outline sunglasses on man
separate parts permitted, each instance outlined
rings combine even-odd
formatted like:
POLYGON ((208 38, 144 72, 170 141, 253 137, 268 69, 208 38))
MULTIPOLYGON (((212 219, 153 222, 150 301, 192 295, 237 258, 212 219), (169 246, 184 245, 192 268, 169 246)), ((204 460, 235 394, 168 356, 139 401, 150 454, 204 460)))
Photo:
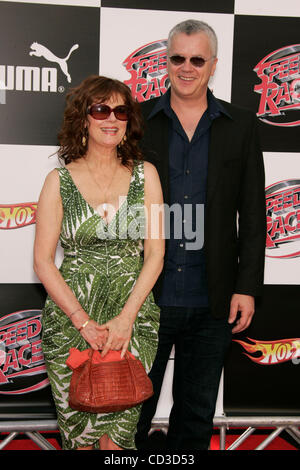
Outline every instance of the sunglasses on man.
POLYGON ((189 60, 192 66, 199 68, 203 67, 205 64, 207 62, 214 58, 214 57, 207 59, 201 58, 203 57, 194 56, 190 58, 189 59, 183 56, 179 55, 174 55, 169 57, 169 59, 172 64, 172 65, 179 66, 183 64, 186 60, 189 60))
POLYGON ((130 115, 130 110, 128 106, 124 105, 120 105, 113 108, 105 104, 94 104, 90 106, 89 106, 87 110, 87 113, 91 115, 94 119, 99 120, 103 120, 108 118, 112 112, 113 112, 116 118, 117 119, 121 121, 126 121, 129 119, 130 115))

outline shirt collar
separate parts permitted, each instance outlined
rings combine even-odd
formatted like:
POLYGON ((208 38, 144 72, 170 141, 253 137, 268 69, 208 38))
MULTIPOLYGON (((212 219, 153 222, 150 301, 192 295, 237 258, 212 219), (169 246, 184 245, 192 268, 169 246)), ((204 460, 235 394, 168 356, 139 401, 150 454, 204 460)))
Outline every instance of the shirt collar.
POLYGON ((212 92, 208 89, 207 94, 208 109, 208 113, 212 121, 215 117, 218 117, 221 113, 225 115, 230 118, 232 118, 230 114, 225 108, 220 101, 216 99, 212 92))
MULTIPOLYGON (((220 112, 230 118, 232 118, 230 114, 220 102, 214 96, 212 92, 208 88, 207 92, 208 114, 211 120, 212 120, 219 116, 220 112)), ((149 120, 154 116, 161 111, 164 111, 167 116, 171 117, 172 110, 170 104, 170 87, 165 94, 160 97, 148 117, 149 120)))
POLYGON ((166 93, 159 98, 156 103, 148 117, 148 119, 150 119, 161 111, 164 111, 169 117, 170 115, 171 110, 170 101, 170 88, 169 88, 166 93))

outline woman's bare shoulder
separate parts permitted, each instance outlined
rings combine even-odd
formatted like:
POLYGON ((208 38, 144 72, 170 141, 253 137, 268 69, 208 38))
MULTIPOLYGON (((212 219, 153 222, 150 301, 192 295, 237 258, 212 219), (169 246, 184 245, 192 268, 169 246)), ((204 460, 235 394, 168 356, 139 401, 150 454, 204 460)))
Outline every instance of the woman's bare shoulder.
POLYGON ((155 166, 151 163, 147 161, 144 161, 144 169, 145 179, 146 177, 151 178, 156 178, 158 175, 158 173, 155 166))
POLYGON ((51 196, 51 197, 56 196, 58 197, 60 193, 60 182, 59 173, 57 168, 55 168, 49 172, 46 176, 44 182, 40 197, 44 197, 51 196))

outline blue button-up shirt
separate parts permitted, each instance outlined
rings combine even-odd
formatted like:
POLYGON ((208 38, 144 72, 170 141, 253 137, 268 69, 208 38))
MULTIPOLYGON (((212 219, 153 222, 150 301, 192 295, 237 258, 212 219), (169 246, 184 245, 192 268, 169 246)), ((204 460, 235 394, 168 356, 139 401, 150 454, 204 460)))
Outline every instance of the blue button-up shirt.
POLYGON ((223 113, 228 114, 221 104, 217 101, 209 90, 207 95, 208 107, 200 119, 191 141, 188 138, 176 115, 170 105, 170 91, 161 97, 148 118, 163 110, 169 119, 169 164, 170 186, 170 211, 166 213, 166 236, 168 241, 165 259, 165 272, 163 280, 163 286, 159 302, 159 306, 198 307, 208 307, 208 302, 204 249, 204 218, 206 195, 206 189, 210 128, 213 120, 217 118, 223 113))

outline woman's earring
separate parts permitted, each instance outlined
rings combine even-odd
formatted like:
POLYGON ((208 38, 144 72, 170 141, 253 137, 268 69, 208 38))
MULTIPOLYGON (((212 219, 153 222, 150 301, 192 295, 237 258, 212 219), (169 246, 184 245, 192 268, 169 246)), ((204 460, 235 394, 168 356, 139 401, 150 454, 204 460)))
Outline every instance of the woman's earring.
POLYGON ((88 132, 87 124, 84 121, 82 124, 82 135, 81 142, 83 147, 86 147, 87 144, 88 132))
POLYGON ((118 146, 120 147, 123 146, 127 139, 127 137, 125 133, 121 141, 118 146))

